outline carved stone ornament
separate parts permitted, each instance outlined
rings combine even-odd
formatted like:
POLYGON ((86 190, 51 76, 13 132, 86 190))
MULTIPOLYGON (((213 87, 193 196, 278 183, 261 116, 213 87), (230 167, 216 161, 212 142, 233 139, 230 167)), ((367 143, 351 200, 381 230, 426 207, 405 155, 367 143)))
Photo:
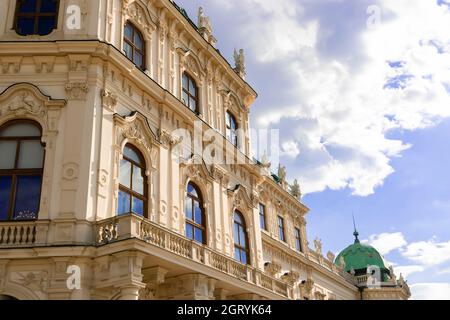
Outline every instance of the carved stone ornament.
POLYGON ((0 117, 7 117, 15 118, 20 117, 28 117, 37 120, 45 126, 44 131, 47 130, 56 131, 59 114, 60 109, 66 105, 66 100, 55 100, 45 95, 34 85, 26 83, 20 83, 7 88, 4 92, 0 94, 0 117))
POLYGON ((316 237, 316 239, 314 241, 315 252, 320 255, 322 254, 322 240, 320 238, 316 237))
POLYGON ((235 67, 235 71, 238 73, 241 78, 245 79, 246 73, 245 61, 244 50, 242 49, 239 50, 239 53, 238 53, 235 48, 234 53, 235 67))
POLYGON ((334 262, 335 258, 335 254, 330 251, 328 251, 327 255, 327 259, 332 262, 334 262))
POLYGON ((264 264, 264 268, 266 272, 272 276, 274 276, 280 272, 281 270, 281 265, 278 264, 274 262, 267 262, 264 264))
POLYGON ((289 272, 282 275, 281 279, 287 282, 288 284, 292 286, 293 285, 298 281, 299 277, 300 276, 298 272, 292 271, 289 272))
POLYGON ((71 100, 85 100, 88 92, 88 85, 84 82, 68 82, 65 87, 67 94, 68 99, 71 100))
POLYGON ((123 10, 125 17, 124 21, 129 20, 133 21, 136 24, 144 28, 147 37, 156 29, 157 25, 153 22, 151 17, 144 8, 139 5, 136 1, 128 0, 124 0, 123 5, 123 10))
POLYGON ((109 90, 102 90, 101 96, 102 98, 102 103, 103 107, 104 107, 112 112, 114 112, 117 104, 117 96, 114 94, 109 90))
POLYGON ((123 140, 127 139, 140 145, 150 152, 152 148, 152 142, 157 140, 149 125, 146 119, 143 115, 138 112, 134 112, 133 114, 129 116, 124 118, 119 115, 114 115, 114 118, 116 126, 116 143, 120 146, 123 140))

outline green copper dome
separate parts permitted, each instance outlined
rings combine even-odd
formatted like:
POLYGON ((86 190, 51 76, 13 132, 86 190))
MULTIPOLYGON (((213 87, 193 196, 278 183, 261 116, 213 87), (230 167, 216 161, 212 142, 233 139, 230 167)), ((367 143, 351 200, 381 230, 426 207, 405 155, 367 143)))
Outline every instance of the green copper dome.
POLYGON ((346 248, 336 257, 335 262, 336 265, 341 265, 341 258, 342 256, 345 263, 345 271, 350 273, 352 269, 355 271, 356 275, 361 274, 365 274, 368 266, 377 266, 383 271, 388 271, 387 267, 383 258, 377 250, 373 247, 369 245, 360 243, 358 237, 359 233, 355 230, 354 234, 355 238, 355 242, 351 245, 346 248))

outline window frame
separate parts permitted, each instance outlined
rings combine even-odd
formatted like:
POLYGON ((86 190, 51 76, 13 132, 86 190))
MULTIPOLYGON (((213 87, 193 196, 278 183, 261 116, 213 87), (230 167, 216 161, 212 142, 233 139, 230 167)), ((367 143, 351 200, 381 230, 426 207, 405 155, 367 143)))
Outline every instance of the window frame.
POLYGON ((197 84, 197 82, 194 78, 189 72, 185 71, 184 71, 182 75, 181 82, 181 87, 182 91, 181 102, 192 111, 198 115, 200 115, 199 96, 199 88, 197 84), (195 96, 189 91, 190 85, 190 83, 192 83, 195 89, 196 96, 195 94, 195 96), (190 104, 191 98, 194 99, 195 103, 196 104, 195 109, 192 109, 190 104), (187 103, 183 102, 183 94, 187 94, 188 98, 188 99, 187 103), (187 79, 187 89, 183 86, 185 76, 187 79))
MULTIPOLYGON (((148 178, 146 174, 145 174, 147 170, 145 158, 139 149, 133 145, 128 143, 124 146, 124 150, 128 147, 136 153, 140 159, 142 165, 137 163, 132 159, 128 158, 123 151, 121 160, 125 160, 131 163, 130 180, 130 188, 127 187, 121 184, 119 179, 119 192, 122 191, 130 196, 130 207, 128 212, 119 214, 117 206, 117 215, 132 214, 140 215, 133 211, 133 197, 143 201, 143 217, 148 219, 148 178), (144 190, 143 191, 144 195, 142 195, 137 192, 133 190, 133 175, 135 166, 141 169, 144 174, 143 179, 144 190)), ((120 163, 119 165, 119 177, 120 175, 120 163)), ((119 201, 119 197, 117 201, 119 201)))
POLYGON ((44 167, 45 167, 46 146, 42 139, 43 132, 42 127, 38 122, 27 119, 18 119, 14 120, 8 121, 0 125, 0 131, 12 126, 25 123, 35 126, 39 130, 40 136, 0 137, 0 141, 16 141, 16 146, 14 164, 14 169, 0 169, 0 177, 11 177, 11 182, 9 200, 9 205, 6 220, 0 220, 1 221, 15 221, 19 222, 24 221, 33 221, 38 220, 41 202, 44 167), (17 181, 19 176, 40 176, 41 180, 37 206, 36 219, 25 219, 15 220, 14 217, 15 201, 17 193, 17 181), (17 168, 20 155, 21 148, 20 148, 22 141, 39 141, 43 151, 43 155, 41 168, 35 168, 19 169, 17 168))
POLYGON ((36 4, 35 11, 26 13, 19 13, 19 4, 20 0, 17 0, 14 12, 13 28, 16 33, 21 36, 31 36, 35 35, 42 36, 46 36, 50 34, 58 28, 59 20, 59 14, 61 2, 60 0, 54 0, 57 1, 56 8, 56 12, 40 13, 41 5, 43 0, 36 0, 36 4), (34 20, 33 33, 29 34, 23 34, 19 33, 18 28, 18 20, 22 17, 29 18, 33 18, 34 20), (41 17, 55 17, 55 22, 53 28, 48 34, 42 34, 44 35, 39 34, 39 21, 41 17))
POLYGON ((261 230, 268 231, 267 229, 266 212, 266 207, 263 203, 259 203, 259 210, 260 226, 261 230), (261 213, 261 209, 263 209, 262 211, 261 213))
POLYGON ((234 248, 233 253, 235 260, 242 264, 245 264, 242 260, 242 253, 245 253, 246 257, 246 265, 251 265, 250 258, 250 247, 249 238, 247 230, 245 218, 241 212, 237 210, 235 210, 233 216, 233 233, 237 224, 238 226, 238 239, 239 243, 235 243, 235 235, 233 235, 234 248), (244 232, 245 237, 244 241, 245 247, 242 247, 241 243, 240 232, 241 228, 244 232), (239 261, 237 258, 236 260, 235 251, 237 249, 238 249, 240 254, 239 255, 239 261), (236 215, 240 217, 241 222, 236 221, 236 215))
POLYGON ((124 44, 122 49, 124 53, 128 60, 130 60, 136 67, 142 71, 146 71, 146 42, 142 32, 141 31, 132 21, 128 20, 127 20, 123 28, 123 40, 124 44), (137 32, 140 36, 142 40, 142 49, 138 48, 134 40, 135 36, 137 32), (134 60, 135 52, 135 51, 140 54, 142 55, 142 64, 141 66, 137 65, 135 59, 134 60), (133 31, 132 36, 133 39, 129 39, 126 35, 125 31, 127 27, 127 25, 130 25, 133 31), (132 51, 132 58, 128 57, 125 50, 125 43, 131 47, 132 51))
POLYGON ((279 215, 278 216, 278 220, 277 218, 278 224, 278 234, 279 240, 286 243, 287 241, 285 229, 285 222, 283 217, 279 215))
MULTIPOLYGON (((187 218, 185 214, 185 223, 191 225, 194 231, 192 239, 188 238, 190 240, 206 245, 207 243, 206 216, 202 194, 198 186, 192 182, 188 182, 186 189, 186 196, 185 201, 190 200, 191 207, 193 218, 192 220, 187 218), (202 217, 202 225, 195 222, 195 206, 194 204, 196 200, 198 202, 202 217), (200 229, 202 232, 202 242, 197 241, 195 238, 195 229, 200 229), (197 192, 197 197, 192 194, 188 191, 190 185, 197 192)), ((187 204, 185 202, 185 207, 187 204)), ((187 238, 187 233, 186 236, 187 238)))
POLYGON ((301 233, 301 229, 297 227, 295 227, 294 230, 295 239, 296 249, 299 252, 303 252, 303 248, 301 238, 302 240, 301 233))
POLYGON ((226 136, 227 140, 231 143, 237 148, 239 148, 239 139, 237 131, 238 131, 239 127, 237 119, 233 113, 229 110, 227 110, 226 113, 225 120, 226 136), (234 135, 235 141, 232 141, 232 136, 231 138, 232 133, 234 135), (235 127, 233 130, 231 123, 232 125, 232 119, 235 127))

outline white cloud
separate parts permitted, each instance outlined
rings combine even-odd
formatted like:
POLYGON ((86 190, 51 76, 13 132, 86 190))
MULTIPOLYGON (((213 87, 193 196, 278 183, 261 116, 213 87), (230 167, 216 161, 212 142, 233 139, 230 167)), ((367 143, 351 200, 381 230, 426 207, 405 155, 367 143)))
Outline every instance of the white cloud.
POLYGON ((287 141, 282 143, 282 147, 281 154, 291 158, 296 158, 300 153, 299 146, 297 145, 299 144, 294 141, 287 141))
POLYGON ((372 246, 378 250, 380 254, 385 255, 392 251, 403 247, 408 244, 406 240, 405 240, 404 236, 400 231, 395 233, 384 233, 376 235, 371 235, 368 240, 363 241, 368 243, 372 246))
POLYGON ((412 299, 417 300, 450 300, 450 283, 419 283, 411 285, 410 284, 410 288, 412 293, 412 299))
POLYGON ((279 127, 282 135, 288 142, 295 141, 302 152, 294 162, 291 158, 294 153, 287 152, 281 161, 288 162, 288 173, 292 178, 299 177, 305 193, 321 191, 327 188, 334 189, 350 188, 355 195, 365 196, 373 193, 394 170, 390 164, 391 158, 400 156, 410 146, 401 141, 388 138, 387 133, 392 129, 414 130, 435 125, 443 118, 450 116, 450 98, 446 88, 450 83, 450 11, 447 6, 438 6, 435 1, 379 0, 383 13, 382 25, 372 31, 366 28, 366 11, 368 2, 360 1, 229 0, 214 0, 218 6, 227 3, 227 8, 237 15, 245 15, 245 22, 235 33, 251 52, 251 58, 262 65, 257 69, 273 68, 284 81, 267 83, 267 77, 261 77, 261 89, 276 92, 280 99, 257 101, 258 106, 253 112, 257 125, 279 127), (336 10, 337 6, 348 6, 350 10, 336 10), (400 63, 389 65, 387 61, 400 63), (340 11, 348 13, 339 16, 340 11))
POLYGON ((404 278, 408 278, 411 274, 425 271, 425 267, 424 266, 416 265, 411 265, 409 266, 395 266, 395 274, 400 277, 400 273, 404 278))
POLYGON ((441 264, 445 262, 450 261, 450 241, 438 243, 435 239, 432 239, 428 241, 423 241, 411 243, 404 249, 402 249, 402 255, 410 260, 423 265, 428 266, 433 266, 441 264))

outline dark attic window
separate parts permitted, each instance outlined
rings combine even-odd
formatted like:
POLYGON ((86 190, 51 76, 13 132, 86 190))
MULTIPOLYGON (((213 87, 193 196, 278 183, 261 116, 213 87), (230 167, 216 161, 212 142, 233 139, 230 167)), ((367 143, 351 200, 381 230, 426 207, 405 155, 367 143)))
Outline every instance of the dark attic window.
POLYGON ((42 36, 50 34, 57 26, 57 22, 59 5, 59 0, 18 0, 16 7, 14 28, 17 33, 22 36, 31 35, 38 35, 42 36))

